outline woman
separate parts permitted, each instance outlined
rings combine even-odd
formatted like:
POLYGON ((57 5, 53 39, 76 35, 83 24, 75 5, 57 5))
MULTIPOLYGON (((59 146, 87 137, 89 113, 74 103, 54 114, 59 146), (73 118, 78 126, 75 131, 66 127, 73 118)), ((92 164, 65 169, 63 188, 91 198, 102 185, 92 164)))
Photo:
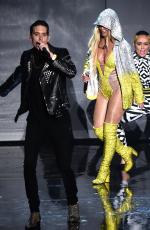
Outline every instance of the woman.
MULTIPOLYGON (((133 58, 135 63, 136 68, 139 74, 141 83, 142 83, 144 95, 145 97, 144 106, 142 109, 135 103, 125 112, 122 119, 119 127, 117 131, 118 137, 125 143, 127 143, 124 131, 122 128, 121 123, 125 123, 130 122, 134 120, 136 120, 144 115, 150 114, 150 51, 150 36, 148 32, 144 31, 139 31, 135 34, 134 41, 134 46, 135 50, 133 54, 133 58)), ((129 175, 128 175, 124 172, 122 172, 123 184, 127 184, 128 182, 129 175)))
POLYGON ((86 93, 88 99, 96 99, 96 103, 94 113, 94 131, 96 135, 100 140, 104 140, 103 158, 97 177, 93 182, 93 184, 99 184, 109 182, 110 172, 110 164, 114 154, 116 152, 125 160, 125 167, 124 169, 127 173, 132 167, 132 154, 137 155, 136 151, 130 147, 123 145, 117 137, 117 130, 118 124, 123 116, 124 110, 129 108, 132 104, 133 100, 135 99, 137 104, 142 108, 143 106, 143 95, 142 88, 132 57, 129 45, 123 37, 120 23, 117 15, 115 11, 111 9, 107 9, 102 11, 96 20, 93 34, 89 42, 89 47, 88 56, 84 65, 83 78, 84 82, 88 82, 86 93))
MULTIPOLYGON (((145 98, 144 105, 143 109, 139 108, 137 104, 134 103, 131 107, 130 109, 129 109, 125 112, 121 121, 123 123, 132 122, 130 121, 136 120, 142 116, 150 113, 150 51, 150 36, 148 32, 144 31, 138 31, 135 36, 134 39, 134 46, 135 50, 133 54, 133 58, 135 63, 136 68, 140 77, 140 80, 142 84, 145 98)), ((121 138, 126 142, 125 134, 124 133, 121 129, 117 131, 119 138, 121 138)))

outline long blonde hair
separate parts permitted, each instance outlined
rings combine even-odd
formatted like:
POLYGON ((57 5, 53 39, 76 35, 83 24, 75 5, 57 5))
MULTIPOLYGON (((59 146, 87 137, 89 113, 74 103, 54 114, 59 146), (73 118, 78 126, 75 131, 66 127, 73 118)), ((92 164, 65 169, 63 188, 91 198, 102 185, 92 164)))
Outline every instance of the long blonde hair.
MULTIPOLYGON (((93 31, 93 33, 88 43, 89 52, 90 56, 89 58, 91 65, 91 67, 95 74, 96 72, 96 65, 98 49, 99 43, 101 39, 101 37, 99 29, 96 25, 93 31)), ((108 47, 109 40, 113 40, 112 35, 111 37, 111 33, 109 30, 109 34, 107 38, 106 39, 106 47, 108 47)))
POLYGON ((94 72, 95 74, 96 70, 96 66, 97 54, 98 45, 100 41, 100 33, 98 27, 96 26, 93 31, 93 33, 88 43, 88 46, 90 55, 89 60, 91 64, 92 69, 94 72))

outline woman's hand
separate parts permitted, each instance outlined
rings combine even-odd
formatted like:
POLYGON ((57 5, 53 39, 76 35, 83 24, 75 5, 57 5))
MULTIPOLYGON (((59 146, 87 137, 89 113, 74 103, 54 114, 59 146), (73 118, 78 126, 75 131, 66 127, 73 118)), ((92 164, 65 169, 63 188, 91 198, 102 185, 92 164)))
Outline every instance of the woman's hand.
POLYGON ((85 94, 87 89, 88 83, 88 82, 90 79, 89 75, 85 74, 82 75, 82 80, 84 83, 83 91, 85 94))
POLYGON ((87 83, 90 79, 89 75, 83 74, 82 77, 81 77, 83 82, 87 83))
POLYGON ((144 107, 144 103, 142 103, 138 105, 139 107, 139 108, 143 109, 144 107))

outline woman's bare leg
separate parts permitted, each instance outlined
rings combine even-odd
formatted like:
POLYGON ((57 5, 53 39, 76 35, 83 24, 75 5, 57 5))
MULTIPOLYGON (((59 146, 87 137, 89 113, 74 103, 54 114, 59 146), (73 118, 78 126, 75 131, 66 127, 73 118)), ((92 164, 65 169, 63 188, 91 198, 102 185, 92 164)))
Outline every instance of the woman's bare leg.
POLYGON ((95 106, 93 120, 93 125, 95 128, 99 128, 99 127, 103 126, 103 124, 105 120, 107 110, 108 100, 104 97, 102 93, 100 92, 98 95, 95 106))
POLYGON ((124 112, 122 104, 122 100, 121 93, 120 89, 115 92, 114 92, 109 101, 106 115, 105 120, 106 123, 118 124, 120 121, 122 117, 124 112))

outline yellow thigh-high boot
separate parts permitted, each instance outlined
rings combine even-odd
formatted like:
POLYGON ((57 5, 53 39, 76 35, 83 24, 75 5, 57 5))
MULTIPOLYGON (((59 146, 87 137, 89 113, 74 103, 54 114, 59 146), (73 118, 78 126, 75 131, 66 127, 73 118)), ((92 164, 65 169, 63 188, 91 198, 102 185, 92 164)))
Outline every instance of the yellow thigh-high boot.
MULTIPOLYGON (((103 126, 102 126, 98 128, 95 128, 94 126, 94 131, 96 136, 97 136, 102 142, 104 138, 103 135, 104 137, 103 132, 103 126)), ((105 181, 107 183, 111 182, 110 181, 110 169, 107 176, 107 177, 105 181)))
POLYGON ((94 181, 93 179, 93 184, 101 184, 106 182, 106 179, 110 172, 110 164, 112 160, 113 156, 115 152, 116 147, 116 143, 117 133, 116 135, 117 126, 116 124, 108 123, 104 123, 104 144, 103 157, 99 171, 96 179, 94 181))
MULTIPOLYGON (((139 154, 132 148, 132 147, 124 145, 117 136, 116 145, 116 152, 122 157, 125 162, 125 166, 124 171, 127 172, 133 167, 133 165, 132 154, 136 156, 139 154)), ((94 128, 94 131, 97 137, 102 141, 103 141, 103 126, 102 126, 98 128, 94 128)), ((107 182, 109 182, 109 177, 107 177, 107 182)))
POLYGON ((103 126, 102 126, 98 128, 95 128, 94 126, 94 131, 96 136, 102 141, 103 141, 103 126))

